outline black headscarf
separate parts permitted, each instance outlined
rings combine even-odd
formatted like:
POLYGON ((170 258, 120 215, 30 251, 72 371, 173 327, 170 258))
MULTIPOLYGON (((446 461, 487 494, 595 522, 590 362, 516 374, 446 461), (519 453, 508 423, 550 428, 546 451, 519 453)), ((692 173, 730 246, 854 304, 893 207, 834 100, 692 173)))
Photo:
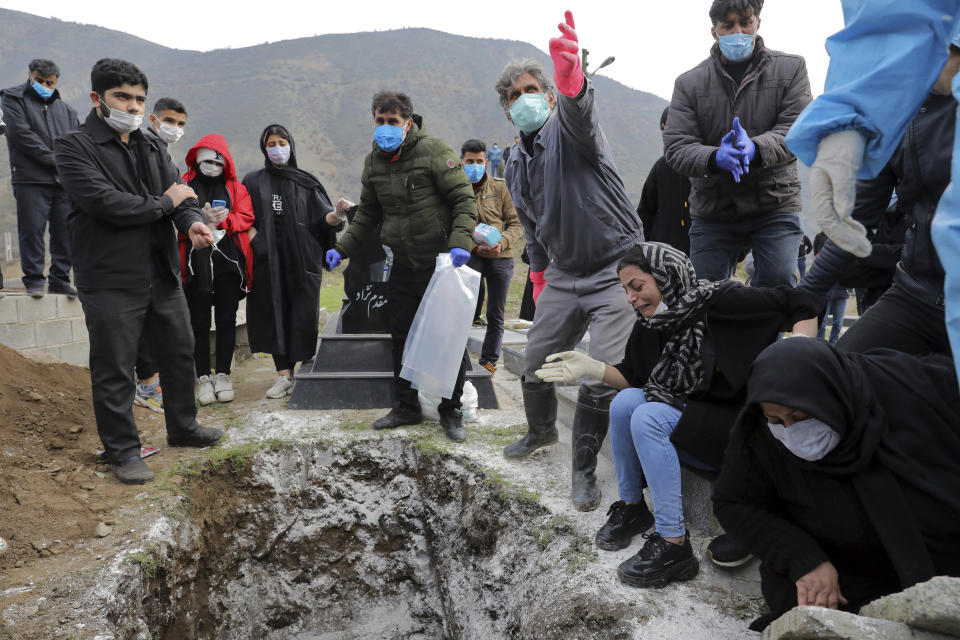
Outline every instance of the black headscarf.
POLYGON ((768 402, 803 411, 829 425, 842 436, 838 445, 821 460, 811 462, 795 459, 800 467, 831 474, 851 476, 854 487, 891 558, 905 587, 933 576, 933 564, 924 549, 920 533, 901 488, 908 486, 930 498, 944 509, 945 521, 960 521, 960 397, 953 361, 942 356, 917 357, 883 348, 864 354, 843 353, 823 340, 795 338, 776 342, 762 352, 754 362, 749 377, 747 406, 732 439, 743 443, 754 430, 767 424, 758 403, 768 402))
POLYGON ((637 312, 638 322, 646 327, 661 331, 666 338, 659 360, 653 368, 643 389, 646 398, 682 408, 687 398, 703 377, 703 363, 700 351, 705 329, 704 309, 708 301, 726 283, 697 280, 695 271, 688 257, 679 250, 660 242, 648 242, 638 245, 647 263, 641 269, 650 273, 655 280, 667 309, 649 318, 637 312))
MULTIPOLYGON (((265 128, 260 137, 260 147, 265 159, 265 167, 268 175, 277 177, 284 206, 293 207, 298 201, 296 191, 298 186, 317 192, 322 205, 321 214, 325 214, 334 209, 325 188, 315 176, 301 169, 297 165, 295 140, 286 128, 278 124, 271 124, 265 128), (290 156, 286 165, 277 166, 267 157, 266 144, 269 135, 278 134, 277 130, 289 142, 290 156)), ((296 237, 297 229, 293 224, 282 225, 282 232, 287 235, 285 246, 291 247, 294 253, 287 257, 291 262, 293 278, 300 279, 305 277, 305 262, 301 247, 296 237)), ((270 196, 270 189, 260 188, 262 211, 271 211, 270 196)))

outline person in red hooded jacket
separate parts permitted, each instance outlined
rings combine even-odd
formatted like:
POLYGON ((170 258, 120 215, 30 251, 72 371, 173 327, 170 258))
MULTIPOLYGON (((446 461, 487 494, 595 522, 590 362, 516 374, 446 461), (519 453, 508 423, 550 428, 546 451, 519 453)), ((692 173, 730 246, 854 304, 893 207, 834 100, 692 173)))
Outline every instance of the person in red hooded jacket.
POLYGON ((215 401, 228 402, 234 400, 234 391, 229 377, 236 339, 236 318, 239 302, 250 289, 253 277, 253 262, 248 231, 253 227, 254 215, 251 199, 245 186, 237 179, 234 165, 225 139, 220 134, 209 134, 197 142, 186 155, 187 170, 182 178, 195 190, 202 205, 204 218, 217 240, 213 246, 199 250, 193 249, 185 236, 180 235, 181 272, 195 340, 194 356, 197 379, 197 398, 200 405, 209 405, 215 401), (210 348, 211 306, 217 327, 215 375, 211 378, 210 348), (214 206, 217 201, 225 202, 225 206, 214 206))

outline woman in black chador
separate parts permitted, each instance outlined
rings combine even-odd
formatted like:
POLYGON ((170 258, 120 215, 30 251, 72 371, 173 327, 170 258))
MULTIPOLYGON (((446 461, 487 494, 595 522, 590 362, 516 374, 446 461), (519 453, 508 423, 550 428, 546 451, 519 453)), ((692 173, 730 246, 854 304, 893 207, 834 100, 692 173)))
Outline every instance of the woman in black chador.
POLYGON ((798 604, 823 606, 856 612, 864 603, 939 575, 960 576, 960 398, 952 360, 942 356, 915 357, 883 348, 866 354, 843 354, 824 341, 795 338, 774 343, 755 359, 748 382, 748 403, 731 437, 713 499, 716 516, 725 530, 761 560, 762 590, 771 612, 750 626, 757 630, 798 604))
POLYGON ((325 251, 333 247, 341 222, 323 186, 316 177, 298 167, 293 136, 283 126, 274 124, 267 127, 260 136, 260 147, 265 157, 265 168, 246 174, 243 182, 250 194, 254 208, 256 233, 252 240, 255 287, 248 296, 247 315, 251 351, 271 353, 279 377, 266 394, 268 398, 280 398, 290 394, 293 387, 293 370, 296 363, 312 358, 316 348, 319 319, 318 302, 325 251))

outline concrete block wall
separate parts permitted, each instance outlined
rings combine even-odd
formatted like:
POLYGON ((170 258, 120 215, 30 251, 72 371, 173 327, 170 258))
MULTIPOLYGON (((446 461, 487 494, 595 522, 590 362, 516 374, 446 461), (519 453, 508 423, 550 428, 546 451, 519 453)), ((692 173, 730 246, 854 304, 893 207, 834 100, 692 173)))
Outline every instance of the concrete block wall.
POLYGON ((61 295, 50 295, 37 299, 24 294, 8 294, 0 299, 0 343, 16 350, 26 356, 52 359, 80 366, 88 366, 89 340, 80 301, 61 295))
MULTIPOLYGON (((28 357, 44 360, 54 360, 85 367, 89 365, 89 338, 81 304, 78 299, 71 299, 67 296, 50 294, 38 299, 22 294, 12 293, 0 298, 0 343, 16 350, 28 357)), ((237 318, 237 346, 236 357, 242 359, 250 355, 249 343, 246 330, 245 300, 241 302, 237 318)), ((215 344, 215 326, 211 332, 211 350, 215 344)))

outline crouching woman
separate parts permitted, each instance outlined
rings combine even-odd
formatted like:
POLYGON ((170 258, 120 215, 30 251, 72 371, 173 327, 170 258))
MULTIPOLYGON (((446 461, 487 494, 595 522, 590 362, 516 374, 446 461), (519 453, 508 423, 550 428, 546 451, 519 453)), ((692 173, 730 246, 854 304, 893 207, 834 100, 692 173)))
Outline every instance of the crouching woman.
POLYGON ((798 604, 854 611, 870 601, 938 575, 960 576, 960 427, 960 400, 952 360, 941 356, 916 357, 882 348, 864 355, 844 353, 819 340, 789 340, 770 346, 756 359, 748 378, 748 403, 733 432, 713 497, 715 513, 721 525, 761 560, 762 591, 771 612, 753 622, 752 630, 762 630, 767 624, 798 604))
POLYGON ((612 367, 576 351, 551 355, 537 375, 546 381, 571 382, 585 378, 600 379, 620 391, 610 406, 610 436, 620 499, 609 508, 609 519, 596 535, 597 546, 611 551, 626 548, 635 535, 656 524, 641 550, 620 565, 618 573, 622 582, 636 587, 661 587, 673 581, 694 578, 700 566, 692 550, 683 519, 680 462, 714 476, 720 467, 729 432, 745 400, 745 385, 751 361, 785 329, 815 335, 819 299, 791 287, 749 288, 733 281, 715 282, 697 280, 691 261, 681 252, 663 243, 647 242, 629 250, 617 267, 627 298, 639 316, 620 363, 612 367), (648 484, 655 513, 650 514, 642 493, 648 484))

